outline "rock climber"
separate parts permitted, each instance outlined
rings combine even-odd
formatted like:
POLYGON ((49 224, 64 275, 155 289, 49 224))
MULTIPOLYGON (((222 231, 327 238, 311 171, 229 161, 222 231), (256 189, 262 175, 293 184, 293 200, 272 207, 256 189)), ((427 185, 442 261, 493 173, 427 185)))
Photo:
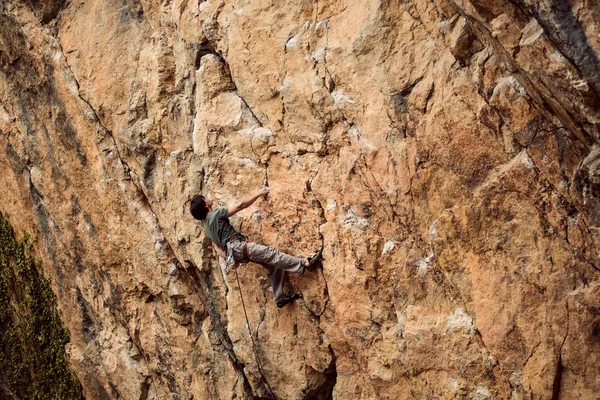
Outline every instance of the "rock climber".
POLYGON ((248 241, 247 237, 242 233, 237 231, 230 223, 229 217, 248 207, 261 197, 266 197, 269 193, 269 188, 265 186, 260 188, 257 192, 229 208, 224 207, 213 209, 213 202, 201 195, 196 195, 192 200, 190 206, 190 212, 195 219, 203 221, 206 234, 211 240, 215 251, 226 260, 227 270, 236 269, 240 262, 253 262, 261 265, 269 271, 269 277, 276 305, 280 308, 302 296, 297 293, 287 295, 283 293, 284 278, 287 271, 303 274, 305 270, 312 271, 322 264, 322 248, 312 257, 304 259, 286 254, 271 246, 265 246, 248 241))

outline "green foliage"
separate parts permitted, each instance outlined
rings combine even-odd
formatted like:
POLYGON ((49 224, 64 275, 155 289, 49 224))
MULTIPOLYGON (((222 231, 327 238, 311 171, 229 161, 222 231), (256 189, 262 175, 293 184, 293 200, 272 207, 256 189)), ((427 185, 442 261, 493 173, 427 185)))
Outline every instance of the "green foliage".
POLYGON ((0 211, 0 385, 20 399, 42 400, 47 399, 82 399, 81 386, 73 372, 68 369, 64 348, 69 339, 69 331, 62 325, 56 305, 56 298, 50 286, 50 279, 43 276, 40 260, 36 261, 32 254, 32 241, 28 233, 19 241, 15 240, 12 228, 6 217, 0 211))

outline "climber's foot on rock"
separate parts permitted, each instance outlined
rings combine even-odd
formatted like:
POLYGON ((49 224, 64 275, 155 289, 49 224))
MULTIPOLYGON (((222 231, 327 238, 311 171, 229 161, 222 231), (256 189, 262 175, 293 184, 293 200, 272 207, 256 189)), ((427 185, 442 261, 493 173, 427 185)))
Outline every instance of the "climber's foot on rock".
POLYGON ((310 271, 314 271, 317 267, 322 266, 322 256, 323 248, 322 248, 312 257, 308 258, 308 265, 306 266, 306 270, 310 271))
POLYGON ((297 293, 295 293, 290 295, 286 295, 282 298, 276 302, 277 307, 279 308, 283 308, 283 307, 297 299, 302 298, 301 294, 297 293))

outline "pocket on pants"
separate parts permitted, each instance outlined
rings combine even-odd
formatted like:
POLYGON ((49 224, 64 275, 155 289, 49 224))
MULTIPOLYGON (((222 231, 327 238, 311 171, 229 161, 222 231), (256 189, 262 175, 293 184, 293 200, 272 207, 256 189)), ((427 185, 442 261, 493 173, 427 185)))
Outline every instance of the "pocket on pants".
POLYGON ((238 241, 233 246, 233 255, 235 260, 238 261, 245 261, 244 259, 243 252, 243 248, 244 242, 238 241))

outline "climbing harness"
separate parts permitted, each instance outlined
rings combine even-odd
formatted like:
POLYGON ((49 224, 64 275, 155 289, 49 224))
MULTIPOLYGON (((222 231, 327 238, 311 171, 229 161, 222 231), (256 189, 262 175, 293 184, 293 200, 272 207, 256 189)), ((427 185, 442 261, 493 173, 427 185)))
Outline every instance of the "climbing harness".
POLYGON ((240 266, 239 262, 235 260, 234 255, 234 248, 239 242, 243 242, 242 247, 242 255, 245 262, 249 261, 247 243, 248 243, 248 239, 245 235, 240 233, 235 235, 234 237, 227 241, 225 248, 226 256, 226 270, 228 273, 231 269, 235 269, 240 266))

